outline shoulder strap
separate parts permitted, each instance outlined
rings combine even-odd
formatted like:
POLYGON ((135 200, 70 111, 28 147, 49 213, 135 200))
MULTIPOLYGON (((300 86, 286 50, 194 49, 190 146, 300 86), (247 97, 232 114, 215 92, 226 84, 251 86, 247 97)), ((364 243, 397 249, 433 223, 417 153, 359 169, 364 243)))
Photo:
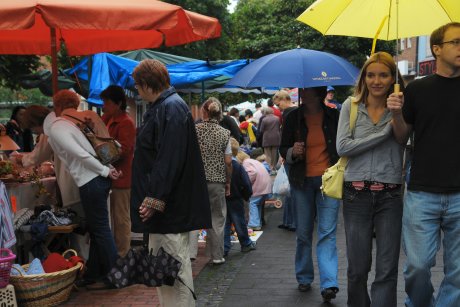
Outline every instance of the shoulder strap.
MULTIPOLYGON (((353 134, 356 123, 358 110, 358 104, 356 101, 355 97, 351 97, 350 110, 350 130, 353 134)), ((341 157, 338 162, 341 166, 346 167, 347 161, 348 161, 348 157, 341 157)))
POLYGON ((354 132, 353 131, 354 129, 356 124, 358 109, 358 103, 357 103, 355 98, 353 96, 351 99, 350 107, 351 105, 350 112, 350 131, 354 132))
MULTIPOLYGON (((79 122, 84 125, 84 127, 94 134, 95 134, 94 130, 88 125, 87 126, 86 122, 78 118, 68 114, 64 114, 64 116, 71 118, 79 122)), ((78 126, 81 130, 81 128, 77 125, 77 128, 78 126)))

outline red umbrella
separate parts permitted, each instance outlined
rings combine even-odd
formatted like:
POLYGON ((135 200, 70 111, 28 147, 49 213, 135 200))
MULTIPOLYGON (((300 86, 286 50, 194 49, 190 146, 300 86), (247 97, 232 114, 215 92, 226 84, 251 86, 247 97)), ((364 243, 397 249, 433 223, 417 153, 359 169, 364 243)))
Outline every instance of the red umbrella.
POLYGON ((178 6, 155 0, 22 0, 20 1, 1 1, 0 6, 0 54, 21 54, 52 55, 53 65, 53 88, 57 89, 56 60, 56 52, 60 49, 60 44, 55 44, 57 40, 64 43, 69 55, 85 55, 97 53, 124 50, 133 50, 143 48, 155 48, 162 45, 173 46, 211 38, 220 37, 221 27, 217 19, 185 10, 178 6))

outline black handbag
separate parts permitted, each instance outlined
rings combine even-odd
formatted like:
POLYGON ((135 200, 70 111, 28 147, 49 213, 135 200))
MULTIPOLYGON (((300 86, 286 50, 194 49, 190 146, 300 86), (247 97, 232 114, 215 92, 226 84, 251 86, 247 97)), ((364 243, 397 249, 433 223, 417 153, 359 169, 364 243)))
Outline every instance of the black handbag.
POLYGON ((196 301, 196 295, 182 280, 178 275, 182 263, 167 253, 161 246, 156 256, 153 255, 153 250, 148 251, 147 245, 138 248, 131 248, 125 257, 119 257, 110 271, 107 275, 108 280, 117 288, 121 288, 136 284, 142 284, 151 287, 158 287, 163 285, 174 286, 175 281, 177 280, 186 286, 191 292, 196 301))

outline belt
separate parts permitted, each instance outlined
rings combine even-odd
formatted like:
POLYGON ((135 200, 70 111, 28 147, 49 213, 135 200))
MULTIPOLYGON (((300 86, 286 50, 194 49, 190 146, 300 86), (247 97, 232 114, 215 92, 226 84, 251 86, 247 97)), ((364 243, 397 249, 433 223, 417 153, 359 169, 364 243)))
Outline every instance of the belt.
POLYGON ((353 189, 359 191, 373 191, 371 192, 389 191, 401 188, 401 184, 384 183, 373 181, 347 181, 343 183, 345 187, 353 189))

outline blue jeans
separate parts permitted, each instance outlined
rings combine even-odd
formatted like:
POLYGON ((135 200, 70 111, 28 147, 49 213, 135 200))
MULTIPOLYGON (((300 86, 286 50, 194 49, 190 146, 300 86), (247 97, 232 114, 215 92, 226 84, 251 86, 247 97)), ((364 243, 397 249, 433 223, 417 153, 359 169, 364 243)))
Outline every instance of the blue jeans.
POLYGON ((249 203, 249 216, 248 227, 261 227, 262 225, 261 221, 262 211, 262 206, 264 206, 265 200, 266 200, 268 195, 266 194, 264 195, 254 196, 250 198, 249 203))
POLYGON ((295 260, 295 267, 296 277, 299 284, 312 284, 314 277, 314 273, 312 255, 312 239, 315 217, 316 215, 318 221, 317 234, 317 257, 319 269, 321 290, 331 287, 338 287, 337 277, 338 271, 338 267, 336 243, 336 230, 339 207, 340 204, 338 200, 322 195, 320 190, 321 182, 321 176, 316 177, 306 177, 302 187, 291 186, 291 195, 294 199, 297 213, 296 228, 297 242, 295 260))
POLYGON ((228 253, 231 248, 231 242, 230 238, 231 228, 231 223, 233 223, 240 243, 241 247, 248 246, 253 242, 249 237, 248 233, 248 229, 246 225, 245 217, 244 204, 242 199, 234 199, 232 200, 226 200, 227 206, 227 215, 225 227, 224 240, 224 253, 228 253))
POLYGON ((347 272, 348 284, 348 306, 365 307, 371 306, 396 307, 397 301, 396 293, 397 289, 398 265, 400 250, 402 214, 402 194, 399 188, 388 191, 373 192, 367 191, 357 191, 352 188, 344 187, 343 211, 347 248, 348 268, 347 272), (371 287, 371 297, 369 297, 367 283, 372 261, 372 250, 374 229, 376 236, 376 257, 375 262, 376 270, 375 279, 371 287))
POLYGON ((283 220, 282 224, 287 227, 292 228, 296 228, 296 208, 293 199, 290 194, 289 195, 285 195, 283 198, 283 220))
POLYGON ((90 247, 88 259, 86 263, 87 269, 85 276, 86 279, 97 280, 105 277, 112 267, 117 257, 117 252, 113 235, 110 229, 107 202, 109 193, 111 186, 111 180, 104 177, 98 176, 79 188, 81 201, 85 215, 87 229, 90 235, 90 247))
POLYGON ((447 307, 460 306, 460 193, 439 194, 416 191, 407 191, 404 200, 403 227, 403 247, 407 257, 406 263, 404 268, 405 288, 407 294, 406 305, 410 307, 434 306, 447 307), (431 275, 430 269, 435 265, 435 257, 441 243, 441 229, 444 234, 443 242, 444 278, 439 289, 437 298, 432 297, 434 290, 430 279, 431 275))

